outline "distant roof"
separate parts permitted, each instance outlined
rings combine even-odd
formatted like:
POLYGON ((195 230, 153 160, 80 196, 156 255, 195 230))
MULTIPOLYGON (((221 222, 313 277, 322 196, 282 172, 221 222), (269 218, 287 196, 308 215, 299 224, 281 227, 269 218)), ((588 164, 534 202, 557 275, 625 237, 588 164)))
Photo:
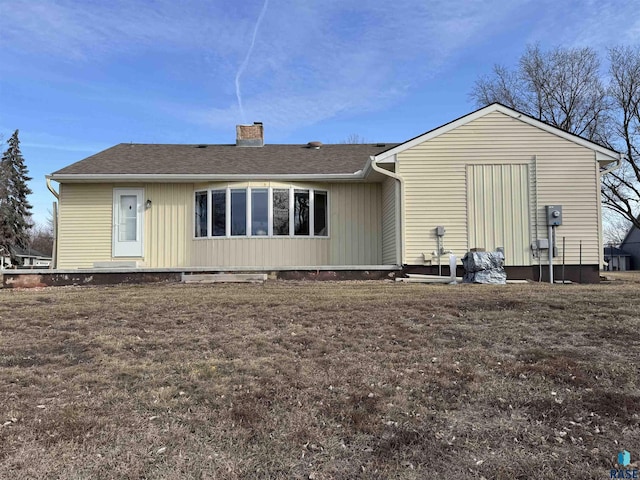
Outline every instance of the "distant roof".
POLYGON ((23 249, 19 247, 15 246, 11 248, 15 255, 21 257, 31 257, 35 258, 52 259, 51 255, 47 255, 37 250, 30 248, 23 249))
POLYGON ((53 173, 51 177, 71 175, 214 175, 264 175, 353 174, 366 166, 369 157, 394 147, 399 144, 336 144, 324 145, 318 149, 310 148, 305 145, 274 145, 268 144, 261 147, 240 147, 232 145, 136 144, 128 144, 122 143, 75 163, 53 173))
POLYGON ((608 247, 604 247, 604 254, 610 256, 630 256, 630 254, 629 254, 620 248, 616 247, 606 246, 608 247))

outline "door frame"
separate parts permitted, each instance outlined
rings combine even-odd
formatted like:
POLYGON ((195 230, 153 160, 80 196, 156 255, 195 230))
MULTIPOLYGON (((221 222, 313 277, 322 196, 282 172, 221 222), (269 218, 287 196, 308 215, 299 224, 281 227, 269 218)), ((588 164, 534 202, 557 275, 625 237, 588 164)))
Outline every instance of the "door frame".
POLYGON ((123 257, 142 258, 144 253, 144 188, 114 188, 113 192, 112 237, 112 257, 123 257), (139 244, 134 252, 123 252, 118 239, 119 229, 119 216, 120 212, 119 197, 122 195, 136 195, 136 201, 137 220, 136 229, 136 235, 137 241, 134 243, 139 244))

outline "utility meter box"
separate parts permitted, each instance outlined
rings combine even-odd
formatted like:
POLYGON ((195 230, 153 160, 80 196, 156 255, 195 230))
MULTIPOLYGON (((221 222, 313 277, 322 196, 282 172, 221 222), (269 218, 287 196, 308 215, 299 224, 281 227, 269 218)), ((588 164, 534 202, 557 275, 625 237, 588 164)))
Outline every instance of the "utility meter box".
POLYGON ((437 226, 436 229, 436 235, 439 237, 443 237, 445 234, 445 230, 444 226, 437 226))
POLYGON ((548 205, 546 207, 547 226, 557 226, 562 225, 562 206, 556 205, 548 205))

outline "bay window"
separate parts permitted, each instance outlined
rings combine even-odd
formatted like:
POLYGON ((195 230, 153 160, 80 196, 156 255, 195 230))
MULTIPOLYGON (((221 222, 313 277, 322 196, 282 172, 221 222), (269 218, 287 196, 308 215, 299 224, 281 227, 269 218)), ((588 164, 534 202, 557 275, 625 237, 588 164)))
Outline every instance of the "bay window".
POLYGON ((250 187, 246 188, 233 188, 229 188, 195 192, 195 237, 272 237, 284 236, 295 237, 328 237, 328 192, 324 190, 293 188, 250 187))

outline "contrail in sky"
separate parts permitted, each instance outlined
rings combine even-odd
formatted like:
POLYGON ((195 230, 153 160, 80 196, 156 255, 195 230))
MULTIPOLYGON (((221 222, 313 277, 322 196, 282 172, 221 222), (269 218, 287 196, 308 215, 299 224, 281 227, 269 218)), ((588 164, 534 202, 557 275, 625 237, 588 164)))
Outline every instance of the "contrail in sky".
POLYGON ((236 94, 238 103, 242 118, 243 123, 246 123, 245 115, 242 103, 242 99, 240 87, 240 78, 249 62, 254 46, 259 27, 267 10, 268 4, 268 0, 265 0, 261 11, 255 25, 251 42, 245 58, 237 72, 235 79, 236 94))

